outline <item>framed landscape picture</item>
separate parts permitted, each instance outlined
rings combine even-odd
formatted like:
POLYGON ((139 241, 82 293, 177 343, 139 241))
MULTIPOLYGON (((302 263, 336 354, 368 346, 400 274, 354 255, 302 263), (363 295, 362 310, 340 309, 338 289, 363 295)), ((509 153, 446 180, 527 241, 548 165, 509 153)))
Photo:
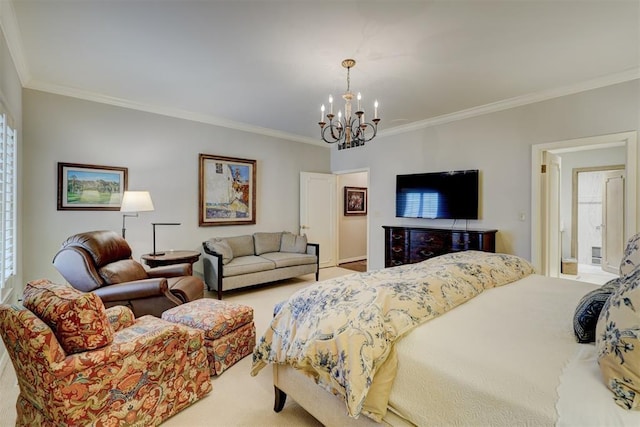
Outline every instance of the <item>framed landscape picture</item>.
POLYGON ((84 164, 64 163, 58 162, 58 187, 57 210, 104 210, 115 211, 119 210, 124 192, 127 188, 128 168, 84 164))
POLYGON ((210 226, 252 224, 256 224, 256 161, 254 160, 199 154, 199 226, 210 226))
POLYGON ((367 188, 361 187, 344 187, 344 216, 359 215, 367 215, 367 188))

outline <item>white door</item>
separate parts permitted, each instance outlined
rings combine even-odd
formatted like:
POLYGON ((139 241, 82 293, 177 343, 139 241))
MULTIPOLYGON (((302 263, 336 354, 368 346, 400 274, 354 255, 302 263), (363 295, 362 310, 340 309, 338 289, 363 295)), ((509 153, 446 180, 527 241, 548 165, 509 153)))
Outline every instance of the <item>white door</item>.
POLYGON ((544 151, 544 159, 545 171, 542 171, 542 190, 546 193, 542 199, 542 215, 544 231, 547 238, 542 258, 543 264, 543 274, 552 277, 559 277, 561 256, 560 215, 560 183, 561 161, 560 157, 548 151, 544 151))
POLYGON ((624 172, 620 170, 604 172, 602 200, 602 209, 603 207, 602 220, 603 224, 602 231, 602 270, 616 274, 619 274, 619 267, 623 254, 625 242, 624 239, 624 189, 625 179, 624 172))
POLYGON ((307 235, 308 242, 320 244, 320 255, 319 262, 320 268, 337 266, 336 245, 336 224, 337 218, 336 195, 336 175, 304 172, 300 172, 300 233, 307 235))

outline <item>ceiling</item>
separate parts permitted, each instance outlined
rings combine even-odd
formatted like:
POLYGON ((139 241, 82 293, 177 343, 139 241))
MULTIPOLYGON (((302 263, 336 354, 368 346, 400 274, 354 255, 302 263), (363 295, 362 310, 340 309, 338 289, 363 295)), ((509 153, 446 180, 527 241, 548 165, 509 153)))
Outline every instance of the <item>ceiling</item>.
POLYGON ((341 94, 346 90, 346 72, 340 61, 351 57, 358 62, 351 72, 351 90, 362 93, 365 114, 371 114, 374 99, 379 100, 380 132, 389 134, 638 78, 640 74, 640 2, 609 0, 503 1, 478 0, 404 1, 240 0, 218 1, 166 0, 4 0, 2 28, 24 87, 82 98, 321 145, 319 134, 320 104, 328 104, 329 93, 338 98, 335 108, 342 108, 341 94))

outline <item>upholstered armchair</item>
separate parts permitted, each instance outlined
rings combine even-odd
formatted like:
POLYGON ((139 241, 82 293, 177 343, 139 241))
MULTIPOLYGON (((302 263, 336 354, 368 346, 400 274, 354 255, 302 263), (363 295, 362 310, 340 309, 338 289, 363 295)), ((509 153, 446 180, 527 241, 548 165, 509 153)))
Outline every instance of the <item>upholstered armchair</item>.
POLYGON ((148 314, 158 317, 166 310, 204 296, 204 281, 192 275, 192 266, 187 263, 147 269, 132 258, 132 251, 126 240, 114 231, 93 231, 73 235, 64 242, 53 260, 53 264, 70 285, 83 292, 93 292, 100 297, 106 307, 121 305, 128 306, 137 317, 148 314))
POLYGON ((130 309, 120 306, 105 309, 100 299, 94 293, 83 293, 66 284, 60 285, 43 280, 28 283, 23 300, 24 307, 0 304, 0 333, 15 370, 20 390, 16 404, 17 414, 16 426, 105 426, 109 425, 148 426, 157 425, 201 398, 211 390, 210 375, 202 331, 162 320, 153 316, 144 316, 136 319, 130 309))

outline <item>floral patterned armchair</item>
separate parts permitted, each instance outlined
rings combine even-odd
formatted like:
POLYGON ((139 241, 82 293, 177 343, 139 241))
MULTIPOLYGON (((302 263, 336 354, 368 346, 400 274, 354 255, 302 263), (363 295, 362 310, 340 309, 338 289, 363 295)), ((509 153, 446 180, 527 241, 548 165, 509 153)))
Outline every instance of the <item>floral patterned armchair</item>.
POLYGON ((92 293, 83 293, 68 285, 58 285, 44 279, 27 284, 22 302, 26 308, 0 304, 0 332, 15 369, 20 389, 17 404, 17 426, 157 425, 207 394, 211 389, 208 364, 202 331, 176 324, 148 315, 136 319, 129 308, 119 305, 106 310, 99 297, 92 293))

